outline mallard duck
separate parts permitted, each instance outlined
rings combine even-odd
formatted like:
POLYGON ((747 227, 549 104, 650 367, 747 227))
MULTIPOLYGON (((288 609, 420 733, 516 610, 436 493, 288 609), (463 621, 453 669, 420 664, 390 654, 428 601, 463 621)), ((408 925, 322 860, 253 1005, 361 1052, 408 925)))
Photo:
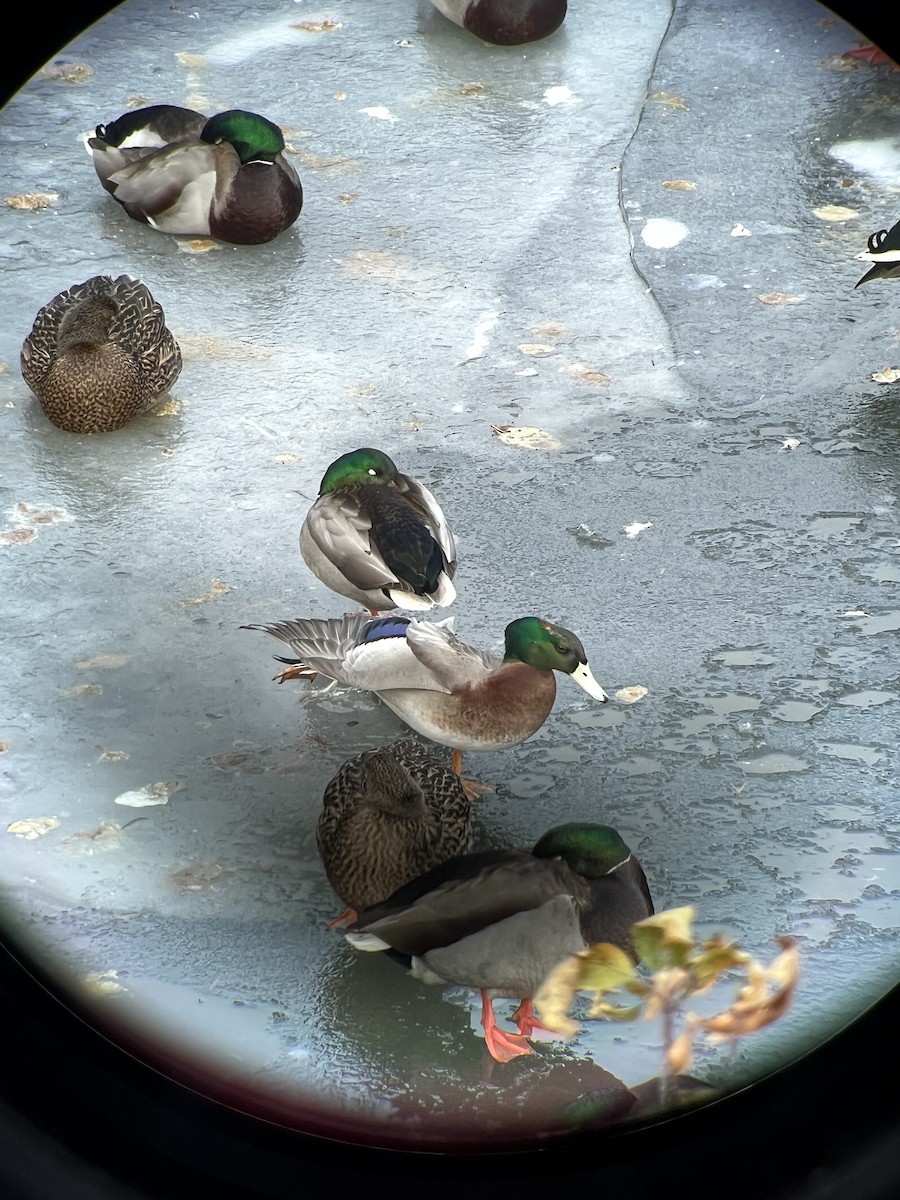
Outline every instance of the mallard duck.
POLYGON ((58 427, 74 433, 98 433, 121 428, 138 414, 154 407, 177 379, 183 365, 179 346, 166 325, 163 310, 143 283, 124 275, 117 277, 95 276, 58 294, 39 311, 22 347, 20 359, 22 377, 37 397, 46 416, 58 427))
POLYGON ((551 970, 563 960, 599 942, 613 943, 635 959, 631 926, 655 912, 643 867, 617 832, 607 825, 576 822, 550 828, 529 851, 521 849, 478 852, 454 858, 399 889, 387 900, 362 910, 345 937, 358 949, 368 951, 390 950, 408 959, 412 975, 424 983, 461 986, 480 990, 486 1045, 494 1059, 502 1062, 532 1051, 527 1039, 540 1027, 530 1000, 551 970), (514 997, 522 1001, 513 1016, 520 1033, 514 1034, 498 1028, 492 1005, 496 997, 514 997))
POLYGON ((196 111, 171 105, 155 105, 126 113, 110 124, 97 126, 94 135, 86 135, 85 143, 104 188, 123 206, 128 215, 165 233, 212 237, 235 244, 257 244, 270 241, 294 223, 302 208, 303 192, 297 172, 285 156, 285 141, 277 124, 258 114, 238 109, 224 111, 208 119, 196 111))
POLYGON ((387 746, 363 752, 347 760, 327 784, 316 831, 319 852, 330 884, 349 909, 329 924, 334 928, 356 919, 357 911, 386 898, 403 884, 452 857, 466 853, 472 849, 471 803, 457 775, 434 757, 418 742, 407 738, 387 746))
POLYGON ((880 278, 889 279, 900 278, 900 220, 889 230, 880 230, 869 236, 867 243, 868 250, 854 256, 858 260, 871 262, 875 264, 858 282, 855 287, 873 279, 880 278))
POLYGON ((551 34, 563 24, 567 10, 567 0, 432 0, 433 6, 453 22, 486 42, 499 45, 517 45, 539 40, 551 34))
POLYGON ((455 542, 443 514, 433 495, 420 481, 399 472, 391 458, 377 449, 361 448, 340 456, 330 465, 322 479, 319 494, 302 523, 300 538, 301 555, 309 568, 329 589, 366 606, 372 614, 397 607, 421 611, 451 604, 457 595, 451 581, 456 571, 455 542))
POLYGON ((313 678, 320 673, 335 682, 372 692, 417 732, 435 742, 452 747, 454 772, 461 774, 462 752, 495 750, 521 743, 538 731, 550 713, 556 696, 555 670, 568 674, 591 696, 602 703, 609 697, 592 676, 582 643, 573 632, 533 615, 512 621, 505 629, 505 654, 501 657, 460 642, 452 630, 452 618, 433 623, 397 615, 373 618, 362 612, 332 619, 302 619, 242 627, 263 630, 288 645, 297 658, 275 657, 288 666, 275 679, 313 678))

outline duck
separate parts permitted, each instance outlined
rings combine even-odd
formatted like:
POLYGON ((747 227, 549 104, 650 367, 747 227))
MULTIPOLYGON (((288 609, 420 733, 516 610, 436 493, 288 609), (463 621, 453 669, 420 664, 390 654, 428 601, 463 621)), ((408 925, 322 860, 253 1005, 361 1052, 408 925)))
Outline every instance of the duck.
MULTIPOLYGON (((522 743, 538 731, 549 715, 556 697, 555 670, 568 675, 591 697, 604 704, 609 698, 592 674, 583 645, 573 632, 538 616, 518 617, 505 627, 503 657, 461 642, 453 630, 453 617, 431 622, 398 614, 375 617, 365 613, 349 613, 340 618, 293 620, 241 627, 266 632, 288 646, 296 657, 274 656, 287 666, 274 677, 280 683, 293 678, 312 679, 319 673, 333 682, 375 693, 383 703, 420 735, 452 749, 452 770, 461 776, 463 751, 492 751, 522 743)), ((473 797, 486 788, 469 779, 463 783, 473 797)))
POLYGON ((178 378, 182 368, 181 349, 166 324, 163 310, 144 283, 125 274, 117 277, 98 275, 59 293, 40 309, 20 351, 21 376, 37 398, 45 415, 55 426, 72 433, 91 434, 120 429, 140 413, 153 409, 178 378))
POLYGON ((871 262, 875 264, 857 283, 855 288, 875 278, 892 279, 900 278, 900 220, 889 230, 880 230, 870 235, 867 241, 867 251, 859 253, 854 257, 858 260, 871 262))
POLYGON ((543 39, 557 30, 564 22, 567 11, 567 0, 431 0, 434 7, 452 22, 486 42, 497 45, 519 45, 543 39))
POLYGON ((422 983, 464 987, 481 992, 481 1022, 489 1055, 500 1063, 534 1051, 528 1040, 542 1028, 531 1001, 544 979, 559 963, 597 943, 612 943, 638 962, 631 933, 633 925, 654 913, 654 904, 643 867, 619 833, 609 825, 576 820, 552 827, 530 849, 480 850, 452 858, 405 885, 384 901, 363 909, 343 936, 352 947, 363 952, 388 951, 408 966, 411 975, 422 983), (492 1001, 510 996, 521 1001, 512 1018, 519 1030, 515 1034, 498 1026, 492 1001))
POLYGON ((318 497, 307 512, 300 530, 300 556, 315 576, 331 590, 366 607, 372 615, 399 608, 418 612, 449 605, 457 598, 453 580, 457 566, 455 540, 441 509, 431 492, 421 481, 400 472, 390 457, 379 449, 364 447, 345 453, 332 462, 321 479, 318 497))
POLYGON ((401 886, 452 857, 470 852, 474 841, 470 798, 462 787, 459 777, 415 739, 402 739, 382 747, 366 750, 346 760, 326 785, 316 828, 317 847, 330 885, 348 908, 328 925, 329 929, 355 922, 358 911, 387 898, 401 886))
POLYGON ((295 222, 303 206, 302 184, 294 167, 286 158, 283 132, 272 120, 253 112, 236 108, 207 117, 198 111, 173 105, 154 105, 128 112, 107 125, 100 124, 83 139, 102 185, 132 218, 165 233, 214 238, 233 244, 259 244, 271 241, 295 222))

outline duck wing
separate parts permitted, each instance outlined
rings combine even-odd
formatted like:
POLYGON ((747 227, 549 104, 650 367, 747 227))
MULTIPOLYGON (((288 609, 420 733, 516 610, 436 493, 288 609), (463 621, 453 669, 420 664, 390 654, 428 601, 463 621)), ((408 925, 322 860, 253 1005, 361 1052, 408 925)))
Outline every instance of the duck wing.
POLYGON ((115 199, 126 207, 142 213, 151 220, 161 214, 167 214, 166 231, 196 234, 208 232, 209 211, 217 186, 222 187, 222 176, 227 174, 230 166, 236 170, 239 160, 233 149, 225 144, 209 145, 197 141, 165 147, 143 156, 111 174, 106 183, 115 199))
POLYGON ((60 335, 64 322, 71 328, 73 315, 97 298, 108 295, 113 282, 110 276, 94 276, 57 294, 53 299, 40 309, 35 318, 32 329, 23 344, 20 357, 21 372, 26 383, 33 391, 49 369, 60 350, 60 335))
POLYGON ((412 653, 418 661, 430 674, 437 689, 452 692, 467 685, 480 683, 494 670, 502 664, 500 657, 462 642, 451 629, 450 621, 432 622, 410 620, 406 640, 412 653))
POLYGON ((371 539, 373 521, 372 508, 363 502, 362 490, 349 488, 335 495, 328 494, 316 500, 308 512, 305 523, 306 532, 325 557, 334 564, 351 584, 363 591, 388 587, 397 584, 397 574, 390 569, 371 539))
POLYGON ((388 899, 361 912, 347 939, 365 949, 366 935, 379 939, 385 946, 411 957, 420 957, 474 935, 519 913, 528 912, 561 895, 572 897, 579 907, 589 900, 588 884, 560 859, 539 860, 526 850, 483 851, 451 859, 401 888, 388 899), (364 935, 361 941, 354 942, 354 934, 364 935))
POLYGON ((178 377, 182 368, 182 360, 180 348, 166 325, 163 309, 141 281, 122 275, 111 282, 110 293, 117 306, 109 328, 109 340, 117 342, 129 351, 138 362, 152 391, 159 395, 168 390, 178 377))
POLYGON ((398 472, 396 480, 399 490, 424 519, 440 548, 446 563, 445 570, 450 580, 456 574, 457 556, 455 540, 444 515, 434 496, 425 485, 413 477, 398 472))

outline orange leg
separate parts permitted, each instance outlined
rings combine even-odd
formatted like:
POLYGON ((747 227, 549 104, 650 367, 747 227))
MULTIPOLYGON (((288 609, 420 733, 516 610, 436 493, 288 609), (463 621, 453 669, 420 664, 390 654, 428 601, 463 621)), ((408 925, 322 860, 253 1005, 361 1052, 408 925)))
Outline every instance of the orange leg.
POLYGON ((344 928, 355 923, 358 917, 357 911, 350 907, 346 909, 326 925, 326 929, 331 930, 333 929, 344 928))
POLYGON ((495 789, 489 785, 480 783, 476 781, 463 778, 461 774, 462 768, 462 751, 454 747, 452 751, 452 771, 460 777, 461 785, 465 794, 469 800, 475 800, 482 794, 486 792, 493 792, 495 789))
POLYGON ((549 1033, 558 1038, 562 1036, 557 1031, 551 1030, 540 1022, 534 1014, 531 999, 526 998, 522 1000, 519 1006, 511 1018, 518 1027, 523 1036, 529 1037, 536 1031, 549 1033))
POLYGON ((482 989, 482 1023, 485 1033, 486 1045, 493 1058, 500 1062, 507 1062, 517 1056, 534 1052, 524 1035, 507 1033, 497 1026, 492 1007, 492 1000, 489 993, 482 989))

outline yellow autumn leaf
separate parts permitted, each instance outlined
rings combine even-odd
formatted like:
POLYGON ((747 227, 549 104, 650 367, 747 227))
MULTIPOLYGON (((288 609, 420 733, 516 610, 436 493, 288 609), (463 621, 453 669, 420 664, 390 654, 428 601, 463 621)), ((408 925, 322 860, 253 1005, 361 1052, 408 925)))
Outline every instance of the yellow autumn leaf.
POLYGON ((681 191, 695 190, 697 186, 696 182, 680 179, 663 181, 662 187, 672 190, 683 190, 681 191))
POLYGON ((541 1021, 547 1028, 571 1038, 578 1032, 579 1026, 569 1017, 568 1013, 574 1001, 581 969, 577 956, 572 956, 560 963, 544 980, 533 997, 533 1006, 541 1021))
POLYGON ((737 999, 726 1011, 707 1019, 698 1020, 697 1025, 707 1033, 711 1042, 727 1041, 762 1029, 781 1018, 790 1006, 799 976, 799 952, 796 941, 791 938, 778 938, 782 951, 767 969, 752 959, 747 966, 748 984, 739 990, 737 999))
POLYGON ((53 205, 59 197, 57 193, 24 193, 16 195, 9 195, 4 198, 5 203, 11 208, 19 210, 39 210, 53 205))
POLYGON ((520 427, 504 425, 490 427, 492 432, 499 440, 507 444, 524 448, 548 450, 559 450, 563 444, 553 435, 535 427, 520 427))
POLYGON ((636 923, 633 930, 636 951, 641 961, 651 970, 682 966, 694 944, 692 928, 696 910, 692 905, 663 911, 636 923))

